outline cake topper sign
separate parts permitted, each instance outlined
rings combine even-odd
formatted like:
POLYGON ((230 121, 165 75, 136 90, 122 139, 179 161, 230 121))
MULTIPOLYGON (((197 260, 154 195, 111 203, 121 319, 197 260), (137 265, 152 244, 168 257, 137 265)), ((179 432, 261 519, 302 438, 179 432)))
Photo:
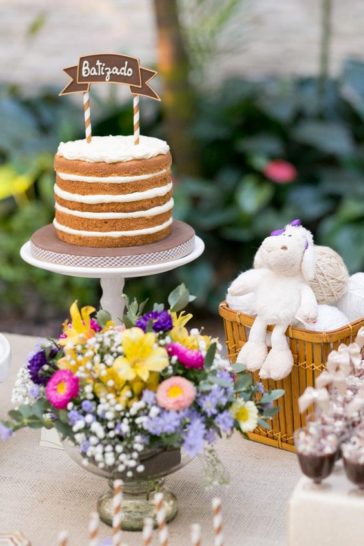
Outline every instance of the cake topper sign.
POLYGON ((80 57, 78 64, 64 69, 64 72, 72 79, 60 93, 60 95, 65 95, 75 93, 83 93, 83 100, 86 140, 90 143, 92 138, 90 108, 89 90, 91 84, 100 83, 113 83, 129 85, 133 97, 134 125, 134 143, 139 145, 139 95, 157 100, 161 100, 159 96, 150 86, 149 82, 158 72, 141 66, 139 59, 125 55, 119 54, 95 54, 86 56, 80 57))

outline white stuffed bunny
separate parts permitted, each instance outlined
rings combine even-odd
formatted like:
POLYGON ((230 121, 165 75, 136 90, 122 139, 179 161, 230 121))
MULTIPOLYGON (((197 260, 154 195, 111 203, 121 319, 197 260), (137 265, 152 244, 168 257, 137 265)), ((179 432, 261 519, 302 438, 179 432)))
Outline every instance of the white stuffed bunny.
POLYGON ((275 231, 263 241, 255 257, 254 268, 243 273, 232 283, 228 291, 231 296, 239 296, 250 293, 254 294, 254 305, 257 315, 250 332, 249 339, 238 355, 237 362, 245 364, 248 370, 253 371, 260 370, 260 377, 279 380, 290 374, 293 364, 293 358, 285 334, 287 327, 297 319, 306 323, 314 323, 317 318, 317 301, 308 281, 313 279, 315 272, 315 260, 312 234, 301 226, 300 220, 295 220, 283 229, 275 231), (266 344, 267 325, 274 325, 271 340, 272 348, 269 353, 266 344))

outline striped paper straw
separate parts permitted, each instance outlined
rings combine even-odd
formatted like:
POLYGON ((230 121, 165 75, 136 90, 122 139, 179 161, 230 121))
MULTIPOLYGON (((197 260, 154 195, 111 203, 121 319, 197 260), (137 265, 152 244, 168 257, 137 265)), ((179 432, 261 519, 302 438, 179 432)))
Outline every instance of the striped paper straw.
POLYGON ((89 530, 89 546, 98 546, 99 530, 99 518, 98 513, 95 512, 90 515, 89 530))
POLYGON ((192 546, 201 546, 201 526, 198 524, 192 524, 191 527, 191 540, 192 546))
POLYGON ((134 145, 138 145, 140 142, 140 117, 139 100, 139 96, 134 94, 133 99, 133 116, 134 138, 134 145))
POLYGON ((160 546, 168 546, 169 541, 168 536, 168 528, 166 522, 166 514, 163 500, 164 500, 162 493, 157 493, 154 498, 155 505, 156 511, 156 515, 158 526, 159 540, 160 546))
POLYGON ((122 502, 122 480, 115 480, 113 486, 113 503, 112 501, 113 508, 112 531, 112 546, 122 546, 122 534, 121 530, 122 514, 122 510, 121 506, 122 502))
POLYGON ((221 499, 216 497, 212 501, 213 520, 214 538, 214 546, 223 546, 224 540, 222 529, 222 516, 221 499))
POLYGON ((152 542, 153 532, 154 523, 152 518, 147 518, 144 520, 143 533, 143 546, 151 546, 152 542))
POLYGON ((84 94, 83 92, 83 106, 84 112, 85 134, 87 143, 91 143, 92 137, 91 119, 90 110, 90 97, 89 92, 85 92, 84 94))
POLYGON ((69 541, 69 537, 68 532, 64 531, 63 531, 59 534, 58 539, 58 546, 68 546, 69 541))

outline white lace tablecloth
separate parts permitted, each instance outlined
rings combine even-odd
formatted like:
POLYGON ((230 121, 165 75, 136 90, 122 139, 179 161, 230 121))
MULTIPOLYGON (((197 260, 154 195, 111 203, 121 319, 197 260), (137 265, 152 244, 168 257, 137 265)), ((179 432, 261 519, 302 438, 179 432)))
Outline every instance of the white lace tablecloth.
MULTIPOLYGON (((179 512, 176 519, 170 524, 170 546, 189 546, 189 527, 192 522, 202 523, 204 546, 212 545, 210 509, 212 496, 219 495, 223 499, 225 546, 282 546, 286 544, 288 499, 300 475, 295 456, 286 452, 244 440, 237 433, 230 440, 220 443, 218 450, 221 458, 231 475, 231 482, 229 486, 209 491, 204 490, 201 480, 201 463, 196 460, 168 479, 168 485, 177 495, 179 502, 179 512)), ((7 444, 0 443, 0 531, 20 530, 29 537, 33 546, 46 546, 55 544, 58 532, 65 528, 70 532, 70 546, 87 546, 88 514, 94 510, 97 497, 106 490, 106 482, 82 469, 72 462, 64 452, 39 446, 39 431, 19 431, 7 444)), ((10 376, 6 382, 0 385, 0 414, 3 418, 10 407, 10 396, 16 373, 37 340, 31 337, 9 335, 13 354, 10 376)), ((125 533, 125 542, 130 546, 141 545, 140 535, 136 533, 125 533)), ((102 537, 109 536, 109 529, 102 524, 102 537)))

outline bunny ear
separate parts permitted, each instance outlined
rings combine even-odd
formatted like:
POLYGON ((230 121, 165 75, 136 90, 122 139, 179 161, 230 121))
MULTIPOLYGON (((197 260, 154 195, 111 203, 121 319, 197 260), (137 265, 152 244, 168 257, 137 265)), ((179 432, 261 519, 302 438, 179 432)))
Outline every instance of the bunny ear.
POLYGON ((316 261, 315 256, 314 245, 309 243, 304 252, 301 267, 301 271, 304 278, 306 282, 313 281, 315 274, 315 263, 316 261))
POLYGON ((257 269, 264 268, 264 261, 263 259, 261 247, 260 246, 258 250, 256 253, 254 258, 253 265, 254 269, 257 269))

